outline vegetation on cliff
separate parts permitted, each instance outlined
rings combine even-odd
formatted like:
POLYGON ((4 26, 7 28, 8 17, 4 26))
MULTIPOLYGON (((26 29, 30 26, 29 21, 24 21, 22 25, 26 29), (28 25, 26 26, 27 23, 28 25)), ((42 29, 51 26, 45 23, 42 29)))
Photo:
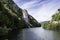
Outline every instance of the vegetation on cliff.
MULTIPOLYGON (((30 17, 29 15, 29 19, 31 19, 31 20, 31 24, 32 23, 36 23, 34 25, 32 24, 27 25, 27 23, 23 20, 22 16, 23 12, 22 14, 22 9, 17 6, 12 0, 0 0, 0 38, 1 36, 0 40, 8 39, 8 32, 14 30, 15 29, 19 30, 17 29, 27 28, 28 26, 32 26, 31 27, 35 25, 36 24, 37 26, 37 22, 33 22, 33 20, 37 21, 34 19, 32 19, 30 18, 33 16, 30 17)), ((40 25, 40 24, 39 23, 39 25, 40 25)))
MULTIPOLYGON (((0 40, 5 40, 3 39, 8 38, 7 34, 8 36, 8 31, 15 29, 20 29, 24 28, 25 25, 23 20, 19 17, 18 16, 17 14, 10 9, 8 8, 7 4, 2 4, 2 2, 0 2, 0 38, 1 36, 0 40)), ((27 25, 26 24, 26 26, 27 26, 27 25)))
POLYGON ((52 19, 49 21, 42 23, 43 28, 53 30, 60 30, 60 9, 58 9, 58 10, 53 16, 52 14, 52 19))
POLYGON ((35 20, 37 19, 34 19, 30 14, 28 18, 29 18, 29 21, 33 28, 34 27, 40 27, 42 25, 35 20))

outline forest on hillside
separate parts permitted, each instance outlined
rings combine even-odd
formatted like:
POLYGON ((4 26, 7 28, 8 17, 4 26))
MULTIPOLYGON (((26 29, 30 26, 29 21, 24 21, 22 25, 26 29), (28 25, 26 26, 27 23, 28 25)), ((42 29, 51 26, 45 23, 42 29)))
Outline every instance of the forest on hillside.
POLYGON ((43 22, 42 25, 43 28, 53 30, 60 30, 60 9, 58 9, 56 13, 52 15, 52 19, 49 21, 43 22))

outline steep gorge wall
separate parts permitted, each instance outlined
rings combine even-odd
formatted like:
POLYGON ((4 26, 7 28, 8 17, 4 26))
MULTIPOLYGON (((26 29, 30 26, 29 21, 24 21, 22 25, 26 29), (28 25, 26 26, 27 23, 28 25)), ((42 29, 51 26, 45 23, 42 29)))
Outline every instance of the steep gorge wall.
MULTIPOLYGON (((33 26, 35 27, 34 25, 37 25, 38 24, 38 22, 35 22, 36 20, 34 18, 33 19, 31 19, 32 16, 27 13, 28 14, 28 18, 30 23, 29 24, 25 22, 25 20, 22 18, 23 17, 23 11, 22 11, 23 9, 20 8, 12 0, 0 0, 0 36, 2 38, 2 40, 9 37, 7 36, 9 31, 15 30, 14 29, 20 30, 19 29, 27 28, 28 26, 33 27, 33 26), (35 24, 33 24, 34 22, 35 24), (30 21, 31 20, 31 21, 30 21), (35 21, 34 20, 35 20, 35 21)), ((41 25, 39 24, 39 25, 41 25)))

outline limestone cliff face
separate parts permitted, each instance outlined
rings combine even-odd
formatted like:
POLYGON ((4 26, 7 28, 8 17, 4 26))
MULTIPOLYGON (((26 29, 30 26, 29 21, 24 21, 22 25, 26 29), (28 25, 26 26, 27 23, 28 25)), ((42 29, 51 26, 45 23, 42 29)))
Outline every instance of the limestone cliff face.
POLYGON ((35 18, 30 15, 28 16, 30 24, 34 27, 40 27, 41 25, 35 18))
POLYGON ((31 15, 28 14, 27 10, 25 10, 18 7, 12 0, 2 0, 0 1, 0 14, 1 14, 1 19, 0 19, 0 22, 2 25, 1 26, 3 26, 3 27, 5 26, 9 28, 16 29, 17 28, 17 29, 29 27, 28 26, 34 26, 35 27, 35 26, 38 26, 38 23, 40 25, 31 15), (27 18, 23 18, 25 15, 27 18), (24 11, 26 12, 24 13, 24 11), (28 24, 27 22, 29 22, 28 24), (29 25, 26 25, 29 24, 29 25), (24 15, 24 14, 26 14, 24 15), (4 18, 3 18, 4 17, 4 18))
MULTIPOLYGON (((12 0, 0 0, 0 36, 2 38, 2 40, 4 40, 5 38, 9 38, 7 36, 8 35, 8 31, 14 30, 13 29, 17 29, 18 30, 18 29, 27 28, 29 26, 29 27, 33 27, 34 26, 35 27, 35 26, 38 26, 38 22, 31 15, 28 14, 28 12, 26 10, 19 8, 12 0), (27 18, 24 18, 24 15, 23 14, 24 14, 24 11, 25 11, 25 15, 27 15, 27 18), (26 20, 26 19, 28 19, 26 20), (27 21, 29 21, 27 22, 27 21), (29 22, 29 23, 28 22, 29 22)), ((40 24, 39 24, 40 25, 40 24)))
POLYGON ((12 11, 16 12, 16 13, 18 16, 22 16, 22 9, 17 6, 12 0, 8 0, 8 6, 12 11))
POLYGON ((40 27, 41 25, 40 24, 35 18, 28 14, 28 11, 24 9, 22 12, 23 14, 23 18, 27 24, 28 23, 31 27, 40 27))
POLYGON ((27 23, 28 22, 31 26, 35 26, 34 27, 39 25, 40 27, 40 24, 35 20, 37 19, 35 19, 30 15, 28 14, 27 10, 19 8, 12 0, 9 0, 8 2, 10 10, 11 8, 12 10, 12 11, 16 12, 17 15, 23 20, 27 23), (23 18, 23 17, 25 13, 25 16, 27 17, 23 18), (24 11, 25 11, 26 12, 24 12, 24 11))
POLYGON ((28 10, 23 9, 22 11, 23 15, 22 17, 25 21, 25 22, 29 23, 29 20, 28 15, 29 15, 27 11, 28 10))

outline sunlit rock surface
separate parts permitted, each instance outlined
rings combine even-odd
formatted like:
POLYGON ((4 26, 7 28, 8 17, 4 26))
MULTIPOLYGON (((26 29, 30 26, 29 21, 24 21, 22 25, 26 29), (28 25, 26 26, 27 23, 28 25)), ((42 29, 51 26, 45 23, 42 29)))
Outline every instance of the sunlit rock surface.
MULTIPOLYGON (((9 39, 8 38, 7 34, 8 36, 8 31, 11 31, 17 29, 17 30, 25 28, 27 28, 29 27, 27 26, 32 27, 36 25, 38 26, 38 22, 30 15, 28 13, 29 25, 23 18, 23 11, 21 10, 24 10, 20 8, 12 1, 14 0, 0 0, 0 34, 1 40, 5 39, 9 39), (32 17, 32 18, 31 19, 31 17, 32 17), (35 20, 35 21, 34 22, 34 20, 35 20)), ((40 25, 40 24, 39 23, 39 25, 40 25)))

